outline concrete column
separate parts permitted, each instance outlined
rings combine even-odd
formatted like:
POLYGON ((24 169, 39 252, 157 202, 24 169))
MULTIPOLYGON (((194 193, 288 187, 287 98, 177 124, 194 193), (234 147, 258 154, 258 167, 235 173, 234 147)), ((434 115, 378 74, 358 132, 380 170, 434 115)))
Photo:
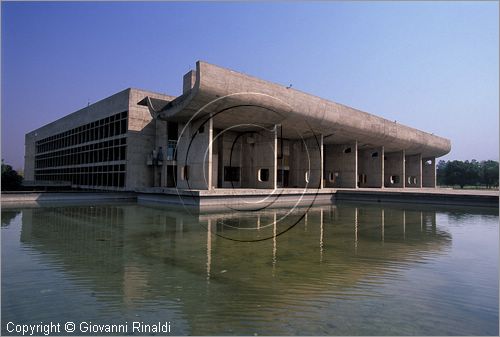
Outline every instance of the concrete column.
POLYGON ((357 190, 358 186, 357 182, 358 176, 358 142, 356 139, 355 146, 355 162, 354 173, 355 171, 354 177, 355 187, 357 190))
POLYGON ((336 188, 357 188, 357 141, 349 144, 324 144, 324 165, 325 187, 336 188))
POLYGON ((411 187, 422 188, 422 163, 421 165, 422 158, 421 154, 405 156, 405 187, 411 187))
POLYGON ((401 151, 384 153, 384 183, 385 187, 404 188, 405 174, 405 161, 404 150, 401 151))
POLYGON ((381 182, 381 188, 384 188, 384 184, 385 168, 385 160, 384 162, 385 154, 385 148, 383 145, 381 148, 381 159, 380 157, 381 165, 381 172, 380 176, 381 182))
POLYGON ((402 167, 402 172, 403 172, 401 177, 402 181, 401 186, 402 184, 402 188, 405 188, 406 170, 406 159, 405 150, 403 150, 402 153, 403 158, 402 167))
POLYGON ((208 189, 212 190, 214 188, 213 183, 213 120, 214 119, 210 118, 207 124, 208 124, 207 136, 208 146, 208 154, 206 159, 207 161, 206 166, 208 166, 206 170, 206 177, 205 177, 208 183, 208 189))
POLYGON ((436 186, 436 172, 435 157, 430 157, 428 158, 423 158, 422 161, 422 187, 426 187, 435 188, 436 186))
POLYGON ((384 147, 375 147, 377 148, 364 149, 358 151, 358 177, 359 187, 365 187, 382 188, 384 184, 384 159, 383 161, 384 153, 384 147))
POLYGON ((321 134, 320 151, 320 184, 319 188, 323 188, 324 186, 324 180, 325 182, 324 175, 324 141, 323 134, 321 134))
MULTIPOLYGON (((274 129, 273 146, 273 166, 271 169, 273 180, 273 189, 277 189, 277 167, 278 169, 277 157, 278 153, 277 149, 278 141, 277 143, 278 137, 278 125, 275 125, 274 129)), ((281 128, 281 124, 279 127, 281 128)))

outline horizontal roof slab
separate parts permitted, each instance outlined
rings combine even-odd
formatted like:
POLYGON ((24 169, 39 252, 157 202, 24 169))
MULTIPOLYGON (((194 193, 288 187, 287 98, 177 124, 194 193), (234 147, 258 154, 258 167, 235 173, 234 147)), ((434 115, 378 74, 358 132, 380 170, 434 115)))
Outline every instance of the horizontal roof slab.
POLYGON ((341 144, 357 140, 360 146, 385 146, 386 151, 405 150, 408 154, 420 153, 424 156, 442 156, 451 150, 450 140, 403 125, 362 111, 289 88, 240 73, 199 61, 196 70, 196 80, 192 88, 172 101, 164 104, 153 102, 157 115, 160 119, 182 122, 213 118, 214 127, 223 129, 240 125, 248 130, 253 123, 258 128, 281 124, 284 138, 298 138, 315 134, 325 135, 324 143, 341 144))

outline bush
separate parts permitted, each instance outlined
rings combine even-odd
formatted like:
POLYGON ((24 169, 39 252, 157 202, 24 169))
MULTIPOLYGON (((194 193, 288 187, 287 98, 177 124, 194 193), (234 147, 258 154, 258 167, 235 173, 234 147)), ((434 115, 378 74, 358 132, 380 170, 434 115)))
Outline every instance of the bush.
POLYGON ((12 169, 12 166, 5 164, 2 159, 1 170, 1 187, 2 191, 10 191, 17 190, 21 189, 22 185, 23 177, 19 175, 16 171, 12 169))

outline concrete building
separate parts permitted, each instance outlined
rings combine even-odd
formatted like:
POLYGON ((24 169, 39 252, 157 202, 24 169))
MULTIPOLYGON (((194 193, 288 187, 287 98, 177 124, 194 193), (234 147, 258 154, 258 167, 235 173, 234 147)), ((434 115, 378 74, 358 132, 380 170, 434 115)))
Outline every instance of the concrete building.
POLYGON ((146 96, 170 100, 174 97, 133 89, 127 89, 31 132, 25 136, 25 180, 32 184, 41 185, 49 185, 68 182, 74 187, 110 190, 134 190, 135 188, 154 185, 152 169, 147 164, 147 156, 155 146, 156 125, 147 108, 135 104, 146 96))
POLYGON ((144 191, 153 188, 192 190, 304 188, 314 189, 371 187, 376 188, 436 187, 435 159, 449 152, 451 147, 449 140, 336 103, 289 88, 203 62, 198 61, 195 69, 185 75, 183 81, 183 95, 175 97, 134 89, 125 90, 49 124, 26 135, 25 179, 42 185, 57 182, 70 182, 73 187, 110 190, 144 191))

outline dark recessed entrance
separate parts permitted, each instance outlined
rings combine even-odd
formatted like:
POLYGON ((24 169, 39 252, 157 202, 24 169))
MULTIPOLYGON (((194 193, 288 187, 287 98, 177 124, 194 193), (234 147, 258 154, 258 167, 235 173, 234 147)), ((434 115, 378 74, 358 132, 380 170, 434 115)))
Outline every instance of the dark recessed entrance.
POLYGON ((289 170, 284 170, 278 169, 277 172, 277 183, 278 187, 285 188, 289 187, 289 170))

